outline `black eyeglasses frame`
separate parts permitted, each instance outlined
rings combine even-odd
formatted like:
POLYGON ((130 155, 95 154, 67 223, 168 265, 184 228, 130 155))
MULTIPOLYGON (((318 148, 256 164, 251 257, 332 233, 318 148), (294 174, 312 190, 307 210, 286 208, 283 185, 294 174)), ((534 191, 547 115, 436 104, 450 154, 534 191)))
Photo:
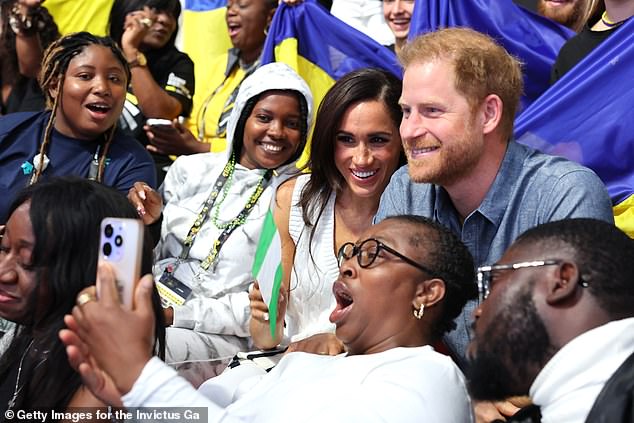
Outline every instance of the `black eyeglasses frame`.
POLYGON ((344 259, 347 260, 357 256, 357 262, 361 268, 368 268, 373 264, 380 251, 384 250, 392 254, 408 264, 428 274, 432 277, 438 277, 436 272, 408 257, 378 240, 374 238, 368 238, 368 239, 361 241, 358 245, 351 242, 344 243, 338 250, 337 257, 338 266, 340 267, 344 259), (364 251, 363 247, 367 242, 372 242, 376 244, 376 252, 368 258, 369 261, 364 263, 360 252, 364 251), (352 252, 349 256, 345 254, 345 249, 349 246, 353 246, 352 252))

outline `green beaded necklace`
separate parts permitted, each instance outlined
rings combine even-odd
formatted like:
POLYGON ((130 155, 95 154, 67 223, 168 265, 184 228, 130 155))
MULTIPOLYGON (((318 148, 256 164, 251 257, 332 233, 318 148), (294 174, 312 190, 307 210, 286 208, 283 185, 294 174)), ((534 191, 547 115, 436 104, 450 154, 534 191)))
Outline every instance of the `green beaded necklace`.
POLYGON ((241 226, 245 223, 249 212, 254 206, 262 193, 264 189, 264 183, 266 174, 261 177, 254 191, 248 200, 244 208, 248 213, 240 213, 239 215, 228 221, 223 223, 219 221, 219 217, 220 207, 227 197, 232 184, 233 177, 235 169, 235 158, 232 154, 231 166, 229 171, 230 173, 222 191, 222 198, 215 204, 212 218, 212 222, 216 228, 223 230, 233 225, 241 226))
MULTIPOLYGON (((201 268, 206 270, 216 261, 221 248, 231 233, 238 227, 244 224, 248 216, 260 197, 273 174, 273 170, 268 169, 260 179, 254 191, 251 195, 243 209, 239 212, 237 216, 226 222, 219 222, 219 217, 220 207, 227 197, 232 184, 233 177, 235 172, 236 159, 233 153, 230 159, 219 176, 209 197, 203 204, 202 208, 183 242, 183 248, 179 257, 179 262, 187 258, 192 245, 197 234, 210 214, 210 210, 213 210, 211 220, 215 227, 223 231, 219 237, 212 244, 211 250, 205 259, 201 263, 201 268), (216 202, 219 196, 222 197, 216 202)), ((169 273, 173 272, 176 269, 172 269, 169 273)))

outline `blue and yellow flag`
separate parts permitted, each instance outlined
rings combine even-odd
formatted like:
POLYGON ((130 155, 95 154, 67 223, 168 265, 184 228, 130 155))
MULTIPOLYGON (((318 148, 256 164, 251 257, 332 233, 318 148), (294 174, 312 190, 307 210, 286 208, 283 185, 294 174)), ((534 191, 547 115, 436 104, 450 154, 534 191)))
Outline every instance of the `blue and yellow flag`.
POLYGON ((580 163, 594 170, 606 185, 613 203, 616 224, 630 236, 634 238, 634 20, 630 20, 572 69, 517 118, 515 134, 518 141, 547 153, 563 156, 580 163))
MULTIPOLYGON (((276 61, 286 63, 305 79, 311 89, 316 110, 324 95, 337 79, 349 72, 364 67, 372 67, 381 68, 391 72, 401 79, 402 73, 394 53, 367 36, 334 17, 316 3, 304 2, 293 7, 281 2, 273 18, 262 54, 262 64, 276 61)), ((308 147, 299 162, 305 163, 308 147)))
POLYGON ((108 33, 109 16, 114 0, 86 0, 82 1, 72 0, 46 0, 42 5, 47 8, 53 17, 62 36, 73 32, 86 31, 90 32, 96 35, 103 36, 108 33))
POLYGON ((553 21, 529 11, 517 5, 511 0, 416 0, 410 28, 410 38, 422 33, 433 31, 446 27, 468 27, 488 35, 495 39, 511 53, 523 62, 525 92, 521 102, 524 109, 538 98, 549 86, 550 70, 563 43, 574 35, 573 31, 553 21))
POLYGON ((226 0, 185 0, 184 9, 182 15, 182 25, 180 29, 179 49, 187 53, 194 63, 195 77, 198 82, 207 79, 206 71, 217 56, 226 52, 232 46, 225 19, 226 11, 226 0))

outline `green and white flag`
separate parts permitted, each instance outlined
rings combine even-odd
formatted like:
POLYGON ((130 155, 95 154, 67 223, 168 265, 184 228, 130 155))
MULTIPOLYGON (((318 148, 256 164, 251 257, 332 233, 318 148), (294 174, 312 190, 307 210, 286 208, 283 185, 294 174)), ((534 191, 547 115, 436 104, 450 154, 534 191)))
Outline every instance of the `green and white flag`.
POLYGON ((271 210, 268 210, 258 244, 252 269, 252 273, 258 282, 264 301, 268 305, 269 313, 269 320, 271 336, 275 338, 275 333, 278 310, 278 301, 282 279, 281 250, 281 242, 278 230, 275 224, 271 210))

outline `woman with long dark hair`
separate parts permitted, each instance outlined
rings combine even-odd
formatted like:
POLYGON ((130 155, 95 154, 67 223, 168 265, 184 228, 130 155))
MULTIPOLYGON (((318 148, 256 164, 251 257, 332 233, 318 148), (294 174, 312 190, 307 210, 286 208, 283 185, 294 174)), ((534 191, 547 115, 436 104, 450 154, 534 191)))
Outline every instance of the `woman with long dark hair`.
POLYGON ((289 307, 284 314, 285 304, 280 304, 280 313, 275 339, 270 336, 268 310, 257 287, 251 291, 252 317, 250 323, 251 334, 255 345, 263 349, 271 348, 281 343, 300 341, 291 345, 290 350, 335 354, 341 353, 342 345, 334 336, 334 325, 328 321, 328 316, 335 304, 330 290, 338 272, 336 253, 344 242, 356 238, 372 224, 372 219, 378 207, 380 197, 392 174, 404 160, 399 132, 401 112, 398 102, 401 91, 401 81, 389 72, 376 69, 362 69, 350 73, 339 79, 326 95, 319 107, 311 142, 310 160, 307 165, 311 172, 283 184, 277 191, 275 217, 282 243, 282 263, 284 271, 283 296, 289 307))
MULTIPOLYGON (((50 409, 61 411, 69 407, 101 405, 87 390, 82 389, 81 378, 68 364, 64 347, 56 334, 64 326, 63 317, 75 306, 75 298, 82 289, 93 284, 96 277, 101 219, 105 217, 119 217, 136 218, 136 212, 121 194, 96 182, 77 178, 56 178, 30 186, 20 193, 9 210, 10 217, 3 231, 0 246, 0 317, 16 323, 15 330, 4 335, 13 338, 8 348, 0 357, 0 412, 3 416, 7 410, 50 409)), ((164 328, 158 323, 155 340, 155 350, 162 358, 164 349, 164 328)), ((151 264, 151 249, 145 248, 143 267, 149 272, 151 264)), ((158 322, 163 322, 157 293, 155 301, 155 309, 158 322)))

